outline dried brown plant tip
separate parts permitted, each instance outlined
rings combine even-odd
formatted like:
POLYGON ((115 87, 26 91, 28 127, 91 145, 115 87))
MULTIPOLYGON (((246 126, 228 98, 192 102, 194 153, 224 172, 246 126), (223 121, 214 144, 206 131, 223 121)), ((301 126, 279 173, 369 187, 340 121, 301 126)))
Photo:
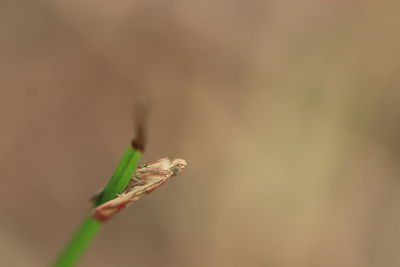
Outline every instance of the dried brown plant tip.
POLYGON ((144 152, 147 141, 146 124, 148 111, 146 105, 140 102, 136 104, 135 109, 134 118, 135 116, 134 124, 136 133, 136 137, 132 140, 131 144, 134 149, 139 151, 144 152))
POLYGON ((93 210, 92 217, 94 219, 101 222, 105 222, 127 206, 153 191, 166 182, 173 176, 179 173, 185 169, 187 165, 186 161, 182 159, 177 159, 171 160, 167 158, 162 158, 149 164, 139 166, 135 174, 132 178, 128 186, 124 192, 115 198, 97 207, 93 210))

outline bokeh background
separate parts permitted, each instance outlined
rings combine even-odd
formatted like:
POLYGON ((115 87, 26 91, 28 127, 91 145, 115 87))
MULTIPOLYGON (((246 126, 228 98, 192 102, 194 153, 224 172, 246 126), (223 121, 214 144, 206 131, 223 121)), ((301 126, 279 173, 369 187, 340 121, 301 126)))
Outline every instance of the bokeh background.
POLYGON ((190 167, 150 197, 146 197, 109 222, 81 262, 81 266, 194 266, 363 267, 400 266, 400 22, 398 1, 347 1, 311 0, 287 1, 227 0, 223 1, 135 0, 98 1, 2 0, 0 6, 0 266, 49 266, 64 246, 89 207, 88 198, 107 182, 134 133, 132 120, 135 101, 145 100, 149 107, 149 141, 144 162, 164 156, 185 158, 190 167))

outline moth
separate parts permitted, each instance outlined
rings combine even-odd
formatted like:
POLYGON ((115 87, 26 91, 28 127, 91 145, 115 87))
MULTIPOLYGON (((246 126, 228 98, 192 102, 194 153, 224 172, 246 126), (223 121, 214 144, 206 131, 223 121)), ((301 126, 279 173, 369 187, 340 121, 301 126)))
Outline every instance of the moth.
POLYGON ((92 218, 101 222, 105 222, 127 206, 133 203, 142 197, 152 192, 171 178, 184 170, 187 165, 186 161, 182 159, 177 159, 171 160, 168 158, 162 158, 151 163, 139 166, 124 192, 113 199, 95 208, 92 212, 92 218))

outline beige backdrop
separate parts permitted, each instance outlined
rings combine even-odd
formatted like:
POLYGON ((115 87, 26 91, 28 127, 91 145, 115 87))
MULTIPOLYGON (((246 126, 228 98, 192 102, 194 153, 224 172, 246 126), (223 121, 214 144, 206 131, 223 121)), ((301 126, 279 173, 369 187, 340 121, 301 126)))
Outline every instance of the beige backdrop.
POLYGON ((107 182, 133 134, 132 120, 133 102, 144 98, 151 107, 149 122, 149 143, 145 161, 165 156, 185 158, 190 165, 186 172, 108 223, 82 262, 82 266, 203 267, 265 266, 270 267, 400 267, 400 32, 399 1, 340 1, 318 0, 283 1, 229 0, 222 1, 136 0, 96 1, 2 0, 0 7, 0 266, 49 266, 69 238, 89 206, 87 199, 107 182))

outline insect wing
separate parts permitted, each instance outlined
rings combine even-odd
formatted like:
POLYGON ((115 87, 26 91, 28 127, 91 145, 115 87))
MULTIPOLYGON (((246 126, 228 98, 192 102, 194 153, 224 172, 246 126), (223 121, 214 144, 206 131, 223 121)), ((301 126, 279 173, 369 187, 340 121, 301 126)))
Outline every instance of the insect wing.
POLYGON ((109 219, 129 205, 146 195, 152 192, 167 181, 172 176, 178 173, 186 167, 186 161, 179 159, 172 161, 167 158, 162 158, 149 164, 140 166, 135 173, 135 174, 127 188, 122 194, 111 200, 99 206, 93 210, 92 217, 98 221, 103 222, 109 219))

